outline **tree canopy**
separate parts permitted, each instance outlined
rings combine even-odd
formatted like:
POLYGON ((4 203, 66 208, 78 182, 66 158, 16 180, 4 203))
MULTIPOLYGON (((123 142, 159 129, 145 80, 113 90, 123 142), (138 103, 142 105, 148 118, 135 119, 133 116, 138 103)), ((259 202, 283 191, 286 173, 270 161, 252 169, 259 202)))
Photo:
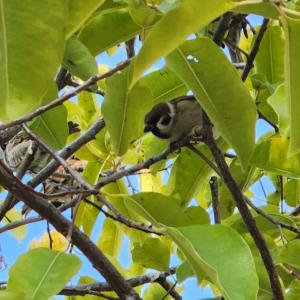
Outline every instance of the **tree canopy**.
POLYGON ((299 221, 300 203, 300 0, 59 0, 31 1, 1 0, 0 8, 0 234, 8 231, 18 240, 23 240, 32 223, 47 221, 43 237, 31 241, 27 252, 17 256, 15 264, 6 266, 6 256, 1 256, 2 265, 9 268, 8 279, 1 283, 0 300, 46 300, 59 294, 68 299, 182 299, 186 279, 195 277, 199 285, 210 287, 216 299, 236 300, 275 299, 300 299, 299 221), (201 131, 196 141, 186 138, 172 144, 143 131, 145 115, 155 104, 179 99, 183 97, 194 97, 204 110, 201 131), (119 259, 124 235, 129 239, 132 264, 124 269, 119 259), (86 258, 103 278, 101 282, 90 276, 81 276, 79 271, 86 258), (257 201, 254 189, 259 185, 264 198, 257 201), (75 283, 73 277, 79 274, 81 278, 75 283))

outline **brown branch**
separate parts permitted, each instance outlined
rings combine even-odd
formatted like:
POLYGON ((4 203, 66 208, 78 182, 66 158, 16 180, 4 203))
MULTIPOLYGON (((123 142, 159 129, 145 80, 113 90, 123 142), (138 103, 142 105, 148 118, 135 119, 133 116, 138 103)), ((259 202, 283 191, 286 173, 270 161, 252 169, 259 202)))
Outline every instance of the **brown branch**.
POLYGON ((0 130, 17 125, 19 125, 29 121, 47 111, 62 104, 66 101, 75 96, 80 92, 84 90, 88 87, 93 85, 94 84, 98 81, 108 77, 121 70, 128 66, 131 60, 127 60, 125 61, 114 68, 105 73, 101 75, 99 74, 94 76, 90 78, 81 85, 77 87, 72 91, 69 92, 49 103, 45 105, 40 107, 34 111, 30 113, 25 116, 13 121, 9 123, 3 124, 0 125, 0 130))
POLYGON ((243 220, 247 227, 259 251, 265 266, 266 270, 268 274, 272 289, 273 293, 274 299, 278 300, 282 300, 284 299, 280 283, 277 272, 270 253, 265 240, 258 228, 255 221, 250 212, 245 201, 244 200, 244 196, 239 186, 233 177, 226 162, 222 152, 215 141, 213 137, 212 128, 210 122, 204 122, 203 127, 204 137, 204 141, 207 145, 213 155, 219 169, 222 175, 224 182, 228 188, 231 193, 243 220))
POLYGON ((167 293, 165 294, 161 300, 165 300, 168 296, 168 295, 172 296, 173 299, 178 300, 182 300, 181 294, 180 296, 175 289, 177 282, 177 281, 171 286, 166 278, 162 278, 156 281, 161 285, 161 287, 165 289, 167 293))
POLYGON ((212 205, 214 216, 214 220, 215 224, 221 224, 221 217, 219 201, 218 188, 217 176, 212 176, 209 182, 210 186, 212 201, 212 205))
MULTIPOLYGON (((74 225, 72 232, 72 241, 78 248, 89 260, 93 265, 107 281, 121 299, 140 299, 139 295, 134 290, 125 280, 116 268, 111 263, 97 246, 90 240, 88 236, 83 233, 74 225)), ((56 229, 59 232, 66 237, 68 233, 68 230, 71 224, 54 206, 41 197, 32 192, 25 189, 25 185, 17 178, 13 175, 9 169, 0 161, 0 182, 2 186, 13 194, 19 199, 23 199, 24 203, 34 210, 42 217, 51 223, 56 229)))
MULTIPOLYGON (((107 292, 113 291, 109 284, 105 282, 95 282, 93 283, 74 286, 70 286, 63 289, 59 294, 68 296, 75 295, 82 296, 90 294, 90 291, 107 292)), ((176 270, 175 268, 171 268, 169 272, 162 272, 143 275, 138 276, 127 280, 131 287, 135 287, 143 285, 149 283, 158 282, 161 278, 165 278, 173 274, 175 274, 176 270)))
POLYGON ((253 66, 254 60, 257 54, 262 40, 265 32, 266 31, 268 26, 269 21, 270 20, 265 18, 258 32, 256 37, 251 51, 247 60, 246 65, 241 76, 241 78, 244 82, 253 66))
POLYGON ((127 226, 128 227, 132 228, 148 233, 150 233, 158 235, 163 235, 163 233, 157 229, 153 229, 152 226, 146 226, 142 224, 140 224, 128 218, 122 214, 112 206, 112 204, 107 201, 104 197, 98 197, 102 199, 102 200, 99 200, 102 202, 110 209, 114 212, 114 215, 109 213, 102 208, 102 207, 91 201, 87 199, 84 199, 84 203, 85 202, 91 205, 100 211, 107 217, 118 222, 127 226), (105 203, 102 201, 103 200, 105 200, 105 203))

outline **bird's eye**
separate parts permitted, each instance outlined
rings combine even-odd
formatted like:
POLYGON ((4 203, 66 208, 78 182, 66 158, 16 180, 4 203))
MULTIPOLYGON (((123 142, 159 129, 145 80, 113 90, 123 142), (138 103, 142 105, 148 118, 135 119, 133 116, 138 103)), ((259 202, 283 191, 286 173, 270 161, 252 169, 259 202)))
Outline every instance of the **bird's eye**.
POLYGON ((164 125, 168 125, 170 123, 171 119, 172 118, 168 115, 167 115, 163 117, 162 118, 160 123, 164 125))

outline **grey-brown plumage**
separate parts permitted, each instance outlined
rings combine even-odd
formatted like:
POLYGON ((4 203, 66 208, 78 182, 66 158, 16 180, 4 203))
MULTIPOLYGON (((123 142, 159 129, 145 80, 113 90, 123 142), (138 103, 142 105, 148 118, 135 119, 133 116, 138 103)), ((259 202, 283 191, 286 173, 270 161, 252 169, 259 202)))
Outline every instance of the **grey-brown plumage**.
POLYGON ((192 99, 180 99, 180 100, 157 104, 146 114, 145 119, 145 125, 144 132, 151 131, 155 135, 160 138, 164 139, 168 139, 172 142, 175 142, 185 137, 185 136, 194 135, 196 130, 201 127, 202 114, 202 110, 200 106, 196 100, 192 99))

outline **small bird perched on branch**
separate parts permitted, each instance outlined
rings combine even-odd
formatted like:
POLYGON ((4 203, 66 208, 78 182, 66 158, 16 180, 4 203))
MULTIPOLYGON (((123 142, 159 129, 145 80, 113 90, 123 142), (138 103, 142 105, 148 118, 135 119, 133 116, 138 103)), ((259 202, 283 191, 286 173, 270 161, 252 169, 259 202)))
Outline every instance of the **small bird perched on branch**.
POLYGON ((186 97, 173 100, 169 102, 156 104, 146 115, 144 121, 145 125, 144 132, 152 132, 156 136, 162 139, 168 139, 172 143, 176 142, 187 136, 198 136, 202 125, 202 110, 197 100, 186 95, 186 97))

